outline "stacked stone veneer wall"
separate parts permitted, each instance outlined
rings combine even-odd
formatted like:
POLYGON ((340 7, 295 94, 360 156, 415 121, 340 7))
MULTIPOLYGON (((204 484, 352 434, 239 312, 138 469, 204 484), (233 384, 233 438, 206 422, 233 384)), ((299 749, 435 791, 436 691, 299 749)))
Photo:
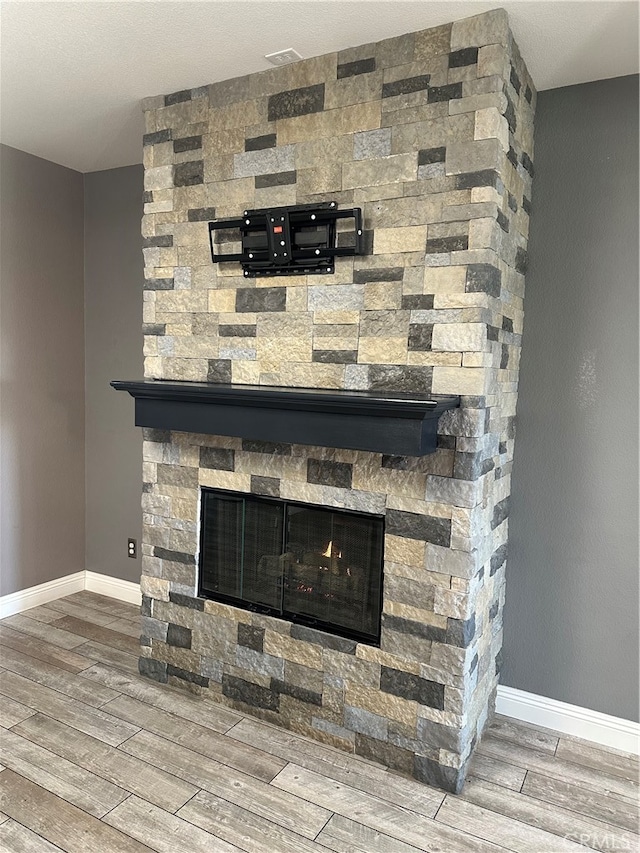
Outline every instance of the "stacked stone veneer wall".
POLYGON ((144 449, 143 633, 141 672, 177 684, 450 789, 460 788, 472 748, 492 707, 499 670, 510 484, 531 191, 534 88, 509 31, 506 13, 498 10, 456 23, 300 62, 287 67, 146 101, 144 253, 145 377, 312 387, 405 390, 462 395, 462 408, 441 418, 439 450, 425 458, 404 458, 336 449, 268 444, 232 438, 147 431, 144 449), (357 643, 197 597, 198 512, 201 485, 386 514, 383 621, 380 649, 357 643), (244 209, 327 200, 364 208, 367 255, 337 260, 335 275, 244 279, 239 265, 213 266, 209 256, 207 220, 240 215, 244 209))

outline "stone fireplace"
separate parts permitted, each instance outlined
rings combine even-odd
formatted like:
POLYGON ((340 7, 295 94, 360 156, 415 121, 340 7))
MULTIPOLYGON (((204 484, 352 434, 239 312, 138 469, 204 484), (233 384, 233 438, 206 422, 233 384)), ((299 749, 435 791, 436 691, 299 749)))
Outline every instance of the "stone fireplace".
MULTIPOLYGON (((230 436, 173 429, 144 429, 143 630, 139 671, 388 766, 449 790, 461 789, 472 750, 492 710, 500 667, 510 485, 531 191, 535 89, 510 32, 505 11, 496 10, 463 21, 299 62, 286 67, 147 100, 145 105, 144 322, 145 379, 378 394, 457 395, 460 405, 441 414, 435 451, 422 456, 358 450, 349 442, 328 446, 262 437, 257 433, 230 436), (384 525, 381 617, 368 640, 343 630, 327 630, 327 619, 300 620, 252 605, 250 590, 244 604, 202 585, 201 509, 213 494, 241 502, 253 496, 267 502, 380 519, 384 525), (212 265, 207 222, 240 215, 247 209, 330 201, 364 212, 365 254, 335 259, 335 274, 245 279, 239 264, 212 265)), ((256 577, 324 577, 333 571, 342 594, 358 561, 328 540, 318 556, 320 540, 257 556, 256 577), (277 561, 288 553, 285 570, 277 561)), ((215 552, 206 565, 209 581, 217 573, 215 552)))

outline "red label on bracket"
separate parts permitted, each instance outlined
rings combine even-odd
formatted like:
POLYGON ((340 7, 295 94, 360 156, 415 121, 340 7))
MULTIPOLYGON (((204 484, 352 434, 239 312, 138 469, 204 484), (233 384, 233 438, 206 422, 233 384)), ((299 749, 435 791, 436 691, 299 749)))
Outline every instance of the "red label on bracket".
POLYGON ((281 226, 274 226, 273 231, 273 232, 277 234, 281 234, 283 231, 283 227, 281 226))

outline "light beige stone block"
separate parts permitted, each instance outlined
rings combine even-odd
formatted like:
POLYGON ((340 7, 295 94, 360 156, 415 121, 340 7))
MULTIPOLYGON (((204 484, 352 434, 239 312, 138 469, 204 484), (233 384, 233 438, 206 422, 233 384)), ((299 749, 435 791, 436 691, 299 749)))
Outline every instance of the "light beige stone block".
POLYGON ((381 106, 379 101, 364 103, 297 117, 278 120, 277 125, 277 133, 279 145, 308 141, 320 138, 339 136, 356 132, 378 128, 380 126, 381 106))
POLYGON ((358 350, 358 363, 385 364, 407 364, 407 340, 405 337, 401 338, 390 338, 370 337, 368 338, 360 338, 358 350))
POLYGON ((359 161, 344 164, 342 184, 344 189, 374 186, 400 181, 411 181, 417 178, 417 154, 399 154, 383 158, 359 161))
POLYGON ((424 567, 426 543, 419 540, 410 539, 403 537, 399 537, 387 534, 385 537, 385 560, 417 567, 424 567))
POLYGON ((457 352, 482 351, 487 348, 487 332, 486 325, 482 323, 438 323, 433 326, 432 341, 432 350, 437 351, 457 352))
POLYGON ((144 175, 144 186, 145 190, 154 191, 173 188, 173 165, 166 165, 164 166, 146 169, 144 175))
POLYGON ((487 170, 499 170, 501 161, 503 155, 501 143, 496 139, 482 139, 469 142, 453 142, 448 145, 446 150, 445 169, 446 174, 450 175, 487 170))
POLYGON ((303 665, 316 670, 322 670, 322 646, 294 639, 271 630, 266 630, 264 638, 264 653, 303 665))
POLYGON ((141 593, 151 598, 164 601, 169 601, 169 596, 170 582, 165 579, 142 575, 140 583, 141 593))
POLYGON ((490 107, 476 112, 476 119, 473 134, 473 139, 497 139, 505 152, 509 150, 509 126, 505 117, 494 107, 490 107))
POLYGON ((498 43, 505 46, 509 45, 509 32, 508 17, 505 10, 500 8, 471 17, 456 21, 452 24, 451 33, 451 50, 453 51, 467 47, 480 46, 498 43))
POLYGON ((500 44, 489 44, 480 48, 478 52, 477 71, 477 77, 483 77, 495 75, 508 79, 510 71, 508 54, 504 45, 500 44))
POLYGON ((399 252, 408 252, 421 251, 425 248, 426 242, 426 226, 413 226, 409 227, 381 228, 375 229, 374 236, 374 254, 383 254, 399 252))
POLYGON ((434 366, 433 371, 432 394, 449 394, 482 396, 485 389, 485 371, 480 368, 473 368, 434 366))
POLYGON ((362 708, 371 712, 405 724, 409 726, 415 726, 417 717, 417 702, 409 701, 377 689, 368 688, 360 685, 350 683, 346 685, 345 696, 345 702, 352 706, 362 708))
POLYGON ((230 312, 234 311, 236 299, 236 289, 224 289, 208 290, 208 308, 209 312, 230 312))

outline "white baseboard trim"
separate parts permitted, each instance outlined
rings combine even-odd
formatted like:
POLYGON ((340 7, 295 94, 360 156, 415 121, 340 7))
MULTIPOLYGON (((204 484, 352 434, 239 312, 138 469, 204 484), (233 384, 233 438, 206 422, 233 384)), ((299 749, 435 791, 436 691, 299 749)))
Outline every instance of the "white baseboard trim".
POLYGON ((80 571, 73 574, 59 578, 22 590, 9 594, 0 597, 0 619, 49 602, 85 589, 85 571, 80 571))
POLYGON ((85 584, 84 589, 129 603, 139 605, 141 604, 141 597, 140 584, 116 578, 87 570, 85 573, 85 584))
POLYGON ((10 616, 80 591, 87 590, 130 603, 140 605, 141 601, 140 585, 135 583, 89 571, 83 570, 70 575, 0 597, 0 619, 10 616))
POLYGON ((638 753, 640 749, 640 724, 582 707, 573 705, 499 684, 497 692, 496 712, 514 719, 534 724, 605 746, 631 753, 638 753))

